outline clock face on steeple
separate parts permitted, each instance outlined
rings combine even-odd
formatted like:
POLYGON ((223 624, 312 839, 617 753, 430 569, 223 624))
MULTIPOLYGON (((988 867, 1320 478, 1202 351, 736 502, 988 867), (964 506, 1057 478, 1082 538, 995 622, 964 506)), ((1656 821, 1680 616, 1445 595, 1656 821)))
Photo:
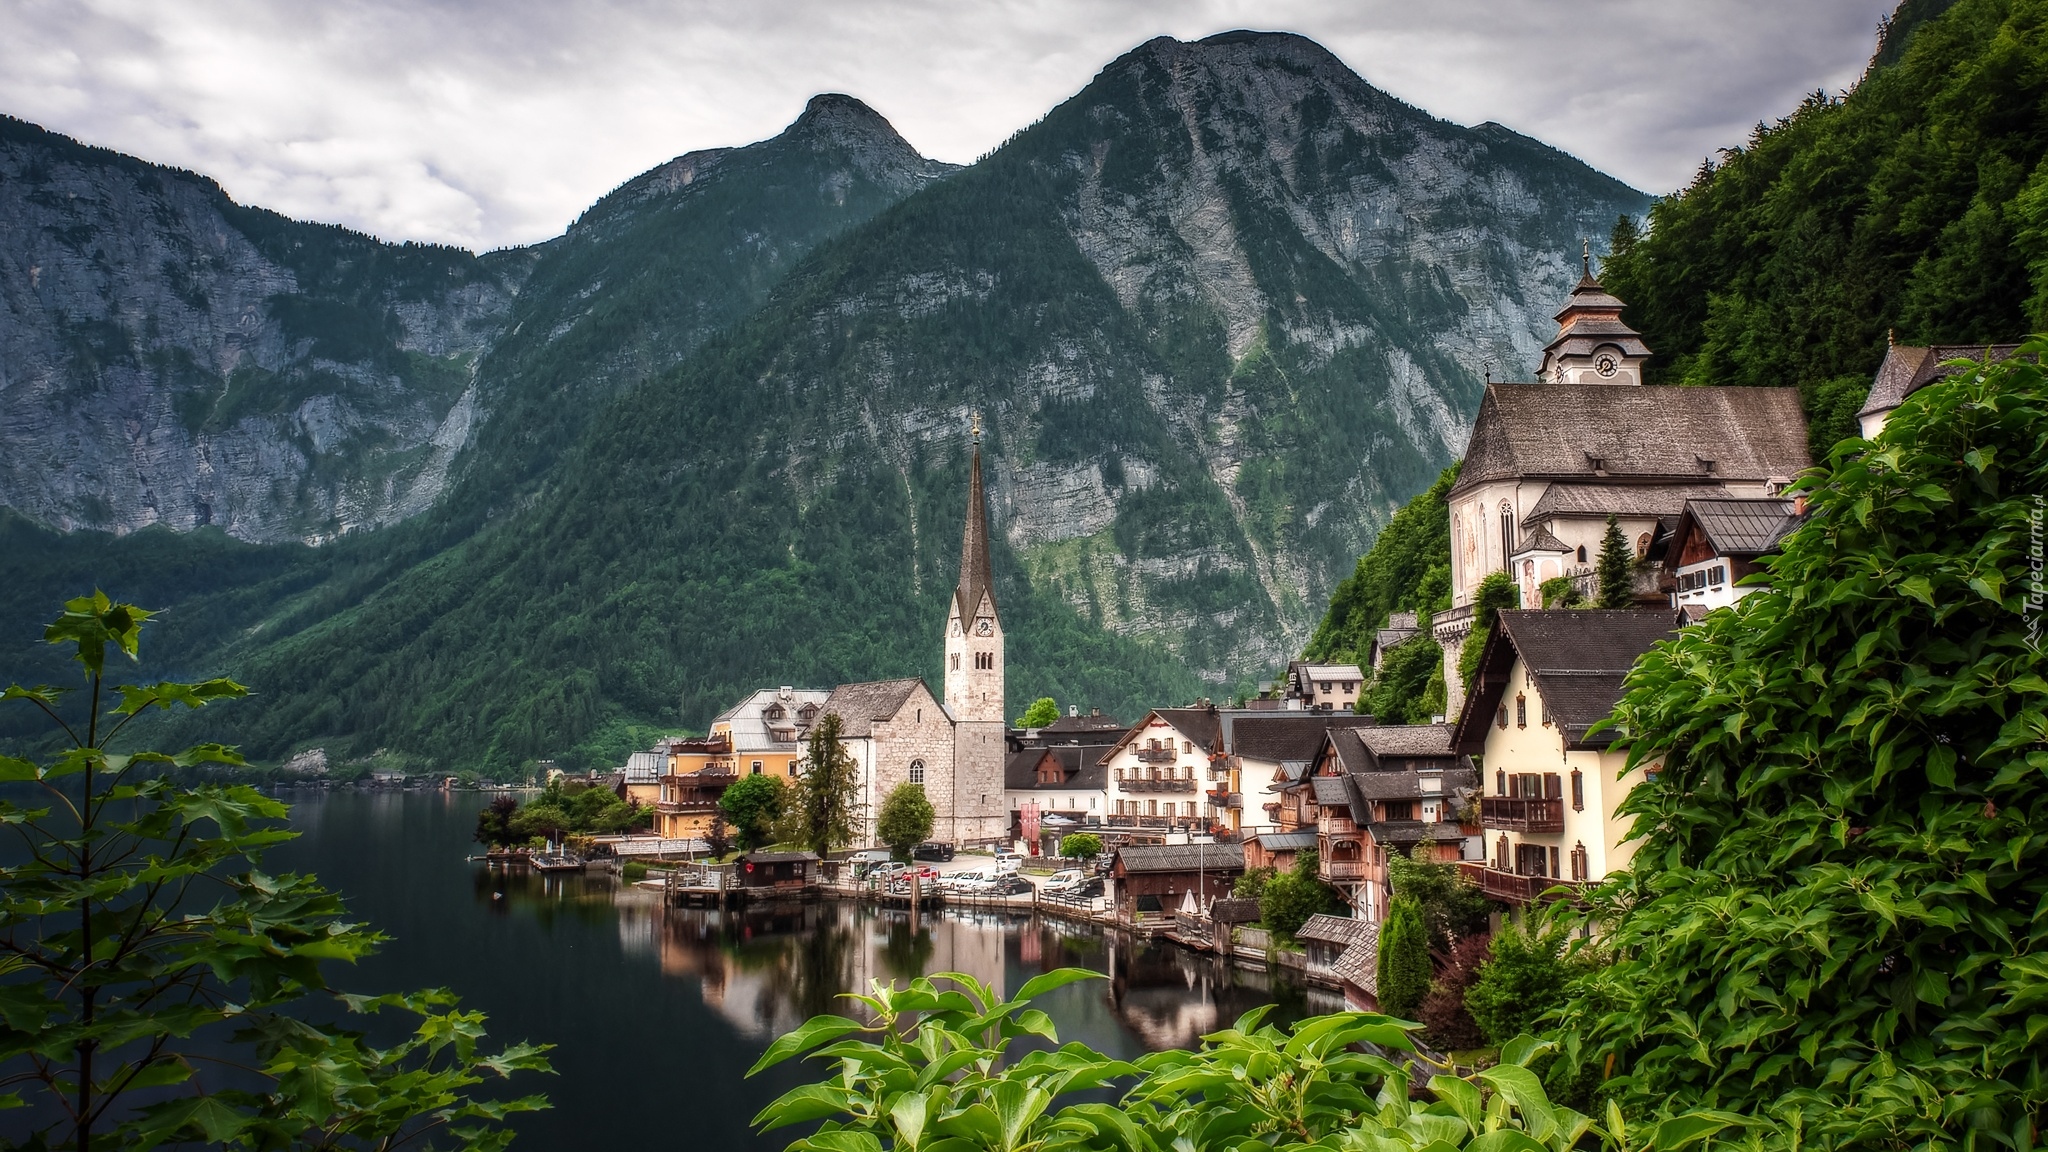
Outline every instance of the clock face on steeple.
POLYGON ((975 630, 977 635, 985 637, 991 635, 993 630, 992 622, 986 618, 982 618, 977 622, 975 630))
POLYGON ((1616 358, 1610 354, 1602 354, 1595 359, 1595 369, 1602 378, 1612 378, 1618 370, 1619 364, 1616 358))

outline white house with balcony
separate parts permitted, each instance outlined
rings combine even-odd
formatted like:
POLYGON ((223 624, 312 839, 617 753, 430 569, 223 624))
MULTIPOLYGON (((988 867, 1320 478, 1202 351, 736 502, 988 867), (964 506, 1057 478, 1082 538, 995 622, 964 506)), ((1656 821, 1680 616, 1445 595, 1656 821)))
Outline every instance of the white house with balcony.
POLYGON ((1107 811, 1103 822, 1109 829, 1158 834, 1203 829, 1210 825, 1208 792, 1220 782, 1227 786, 1227 770, 1218 711, 1211 705, 1186 708, 1155 709, 1131 726, 1100 759, 1106 769, 1107 811))

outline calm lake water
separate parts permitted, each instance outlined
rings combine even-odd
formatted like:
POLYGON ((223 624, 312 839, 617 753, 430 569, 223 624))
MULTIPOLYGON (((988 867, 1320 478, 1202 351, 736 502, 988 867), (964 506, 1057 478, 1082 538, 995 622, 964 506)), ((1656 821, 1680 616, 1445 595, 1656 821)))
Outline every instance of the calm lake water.
POLYGON ((1279 1000, 1281 1019, 1342 1008, 1337 998, 1227 967, 1169 945, 1134 945, 1123 937, 1049 919, 970 913, 927 914, 913 927, 908 913, 817 902, 778 913, 663 909, 654 893, 621 885, 609 875, 551 877, 497 874, 465 861, 477 811, 488 801, 475 793, 342 792, 284 792, 302 837, 266 860, 268 868, 310 869, 347 898, 352 912, 394 938, 378 956, 336 979, 355 992, 445 986, 488 1015, 492 1038, 553 1043, 556 1077, 523 1077, 514 1087, 547 1093, 554 1108, 520 1122, 517 1146, 528 1150, 602 1148, 781 1149, 787 1134, 755 1135, 747 1123, 765 1103, 806 1078, 804 1065, 787 1064, 751 1081, 743 1075, 774 1037, 813 1014, 841 1011, 837 994, 869 983, 957 969, 1010 990, 1050 967, 1087 966, 1112 978, 1069 986, 1037 1002, 1056 1020, 1061 1036, 1120 1056, 1185 1045, 1259 1004, 1279 1000))

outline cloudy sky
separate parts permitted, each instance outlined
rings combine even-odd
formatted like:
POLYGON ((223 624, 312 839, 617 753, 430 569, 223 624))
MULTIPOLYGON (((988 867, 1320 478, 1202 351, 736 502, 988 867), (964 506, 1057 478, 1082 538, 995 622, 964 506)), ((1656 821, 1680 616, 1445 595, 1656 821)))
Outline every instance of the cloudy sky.
POLYGON ((1078 90, 1109 60, 1156 34, 1191 39, 1239 26, 1294 31, 1316 38, 1372 83, 1447 120, 1498 121, 1569 151, 1647 191, 1682 185, 1703 157, 1792 108, 1803 92, 1849 87, 1860 73, 1891 0, 920 0, 207 0, 0 0, 0 110, 88 141, 214 176, 239 200, 396 239, 443 241, 481 249, 547 239, 607 189, 679 152, 773 136, 819 91, 845 91, 868 101, 925 154, 966 163, 1078 90))

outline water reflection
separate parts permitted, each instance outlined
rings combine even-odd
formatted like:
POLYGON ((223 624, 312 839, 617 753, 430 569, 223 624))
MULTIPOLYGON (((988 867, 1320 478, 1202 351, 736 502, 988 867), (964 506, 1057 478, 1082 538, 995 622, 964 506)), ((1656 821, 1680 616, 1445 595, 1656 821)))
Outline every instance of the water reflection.
POLYGON ((1167 943, 1139 941, 1094 927, 1042 917, 978 909, 921 913, 833 901, 792 902, 733 910, 663 907, 659 892, 621 884, 607 874, 540 875, 478 871, 475 894, 495 915, 530 915, 549 923, 560 918, 612 920, 623 954, 655 959, 665 975, 694 981, 698 998, 743 1036, 765 1042, 816 1014, 854 1012, 842 993, 940 972, 964 972, 1006 996, 1034 974, 1060 967, 1084 967, 1110 975, 1105 983, 1078 986, 1117 1021, 1135 1044, 1110 1042, 1109 1047, 1151 1050, 1191 1046, 1256 1006, 1277 1002, 1276 1022, 1343 1008, 1340 997, 1234 967, 1167 943))

